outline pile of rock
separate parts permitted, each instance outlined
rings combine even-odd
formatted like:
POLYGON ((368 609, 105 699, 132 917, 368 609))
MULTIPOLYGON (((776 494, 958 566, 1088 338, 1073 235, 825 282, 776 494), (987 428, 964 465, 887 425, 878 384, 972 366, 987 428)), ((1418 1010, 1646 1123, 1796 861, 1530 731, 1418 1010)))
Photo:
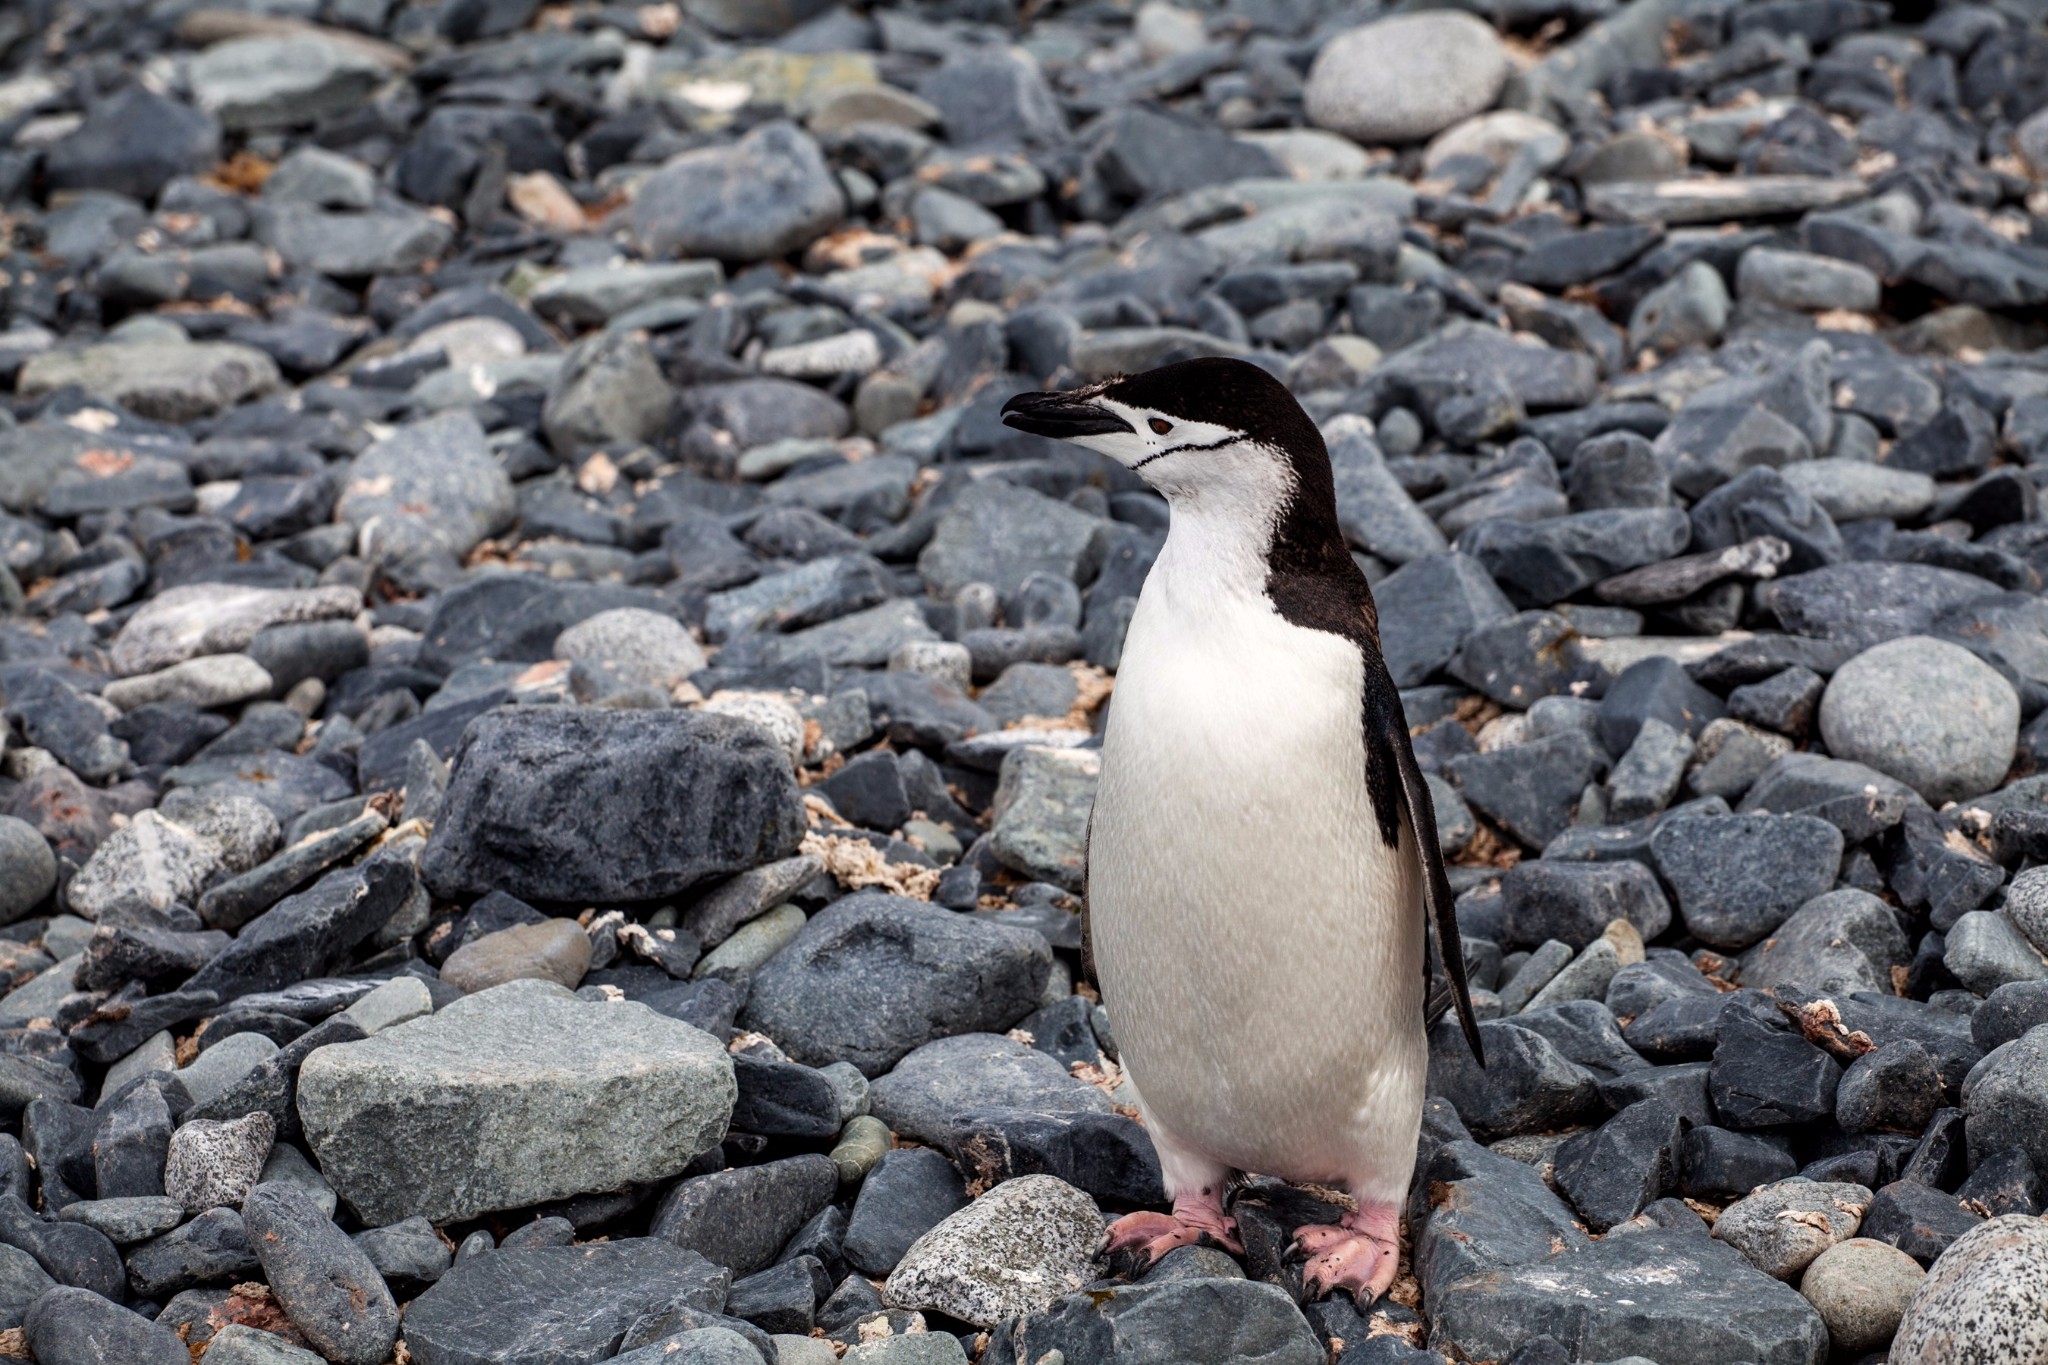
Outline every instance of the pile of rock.
POLYGON ((0 1351, 43 1363, 622 1361, 746 1365, 1517 1360, 2048 1362, 2048 605, 2048 348, 2048 31, 2038 7, 1833 0, 1555 0, 1394 15, 1344 0, 1118 4, 288 0, 224 7, 54 0, 0 10, 0 1212, 0 1351), (1122 470, 996 420, 1009 396, 1200 355, 1238 356, 1282 376, 1328 436, 1344 530, 1368 576, 1442 832, 1491 1066, 1441 1024, 1406 1236, 1412 1276, 1377 1305, 1303 1304, 1286 1230, 1341 1210, 1265 1178, 1235 1199, 1246 1254, 1185 1248, 1133 1283, 1105 1282, 1091 1254, 1104 1217, 1163 1201, 1158 1161, 1120 1086, 1113 1022, 1080 975, 1084 837, 1125 624, 1168 526, 1164 503, 1122 470))

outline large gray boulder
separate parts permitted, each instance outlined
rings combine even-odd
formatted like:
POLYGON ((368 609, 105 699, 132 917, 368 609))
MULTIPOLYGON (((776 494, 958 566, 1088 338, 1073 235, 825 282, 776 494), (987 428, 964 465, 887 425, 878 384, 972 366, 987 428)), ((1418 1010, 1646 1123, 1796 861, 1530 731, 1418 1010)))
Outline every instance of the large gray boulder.
POLYGON ((555 983, 520 979, 459 1000, 430 1016, 392 1027, 362 1041, 319 1048, 306 1059, 299 1076, 298 1111, 323 1173, 364 1222, 377 1227, 417 1215, 439 1222, 673 1177, 723 1137, 737 1093, 730 1059, 710 1035, 636 1003, 583 1001, 555 983))

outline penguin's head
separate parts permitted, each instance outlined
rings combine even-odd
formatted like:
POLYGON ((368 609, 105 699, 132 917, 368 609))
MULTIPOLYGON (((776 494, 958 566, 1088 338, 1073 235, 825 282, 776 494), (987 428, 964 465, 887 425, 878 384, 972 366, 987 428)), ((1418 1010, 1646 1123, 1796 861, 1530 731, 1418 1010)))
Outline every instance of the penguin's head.
POLYGON ((1171 497, 1248 482, 1296 484, 1303 474, 1328 482, 1328 457, 1319 431, 1282 383, 1254 364, 1229 358, 1203 358, 1173 364, 1063 392, 1030 392, 1013 397, 1002 407, 1002 421, 1015 429, 1073 442, 1111 458, 1171 497))

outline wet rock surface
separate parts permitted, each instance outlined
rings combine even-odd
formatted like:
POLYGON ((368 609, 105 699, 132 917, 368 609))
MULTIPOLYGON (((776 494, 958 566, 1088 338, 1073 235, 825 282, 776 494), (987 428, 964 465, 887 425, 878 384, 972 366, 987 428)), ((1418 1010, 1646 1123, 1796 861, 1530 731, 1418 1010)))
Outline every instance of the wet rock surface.
POLYGON ((1623 0, 1432 9, 1318 0, 1087 4, 308 0, 209 8, 54 0, 0 13, 0 1307, 39 1361, 494 1361, 928 1362, 1614 1360, 1706 1365, 2048 1359, 2038 1219, 2048 1188, 2048 626, 2039 470, 2048 467, 2048 28, 2029 6, 1623 0), (1126 470, 1000 424, 1003 400, 1198 355, 1240 356, 1282 378, 1325 435, 1342 531, 1375 590, 1384 644, 1435 804, 1491 1065, 1439 1022, 1404 1241, 1413 1278, 1377 1305, 1302 1305, 1292 1226, 1337 1216, 1311 1193, 1257 1180, 1237 1196, 1244 1255, 1191 1247, 1131 1284, 1092 1259, 1100 1218, 1163 1204, 1163 1178, 1082 955, 1087 823, 1124 632, 1169 523, 1165 503, 1126 470))

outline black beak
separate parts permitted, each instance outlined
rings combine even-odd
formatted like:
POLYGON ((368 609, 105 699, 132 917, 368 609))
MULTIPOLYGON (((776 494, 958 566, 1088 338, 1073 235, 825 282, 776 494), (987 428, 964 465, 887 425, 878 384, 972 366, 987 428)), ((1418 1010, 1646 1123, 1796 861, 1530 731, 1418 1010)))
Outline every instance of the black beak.
POLYGON ((1002 408, 1002 421, 1012 428, 1056 439, 1071 439, 1084 436, 1135 431, 1127 421, 1103 406, 1063 393, 1027 392, 1012 397, 1002 408))

